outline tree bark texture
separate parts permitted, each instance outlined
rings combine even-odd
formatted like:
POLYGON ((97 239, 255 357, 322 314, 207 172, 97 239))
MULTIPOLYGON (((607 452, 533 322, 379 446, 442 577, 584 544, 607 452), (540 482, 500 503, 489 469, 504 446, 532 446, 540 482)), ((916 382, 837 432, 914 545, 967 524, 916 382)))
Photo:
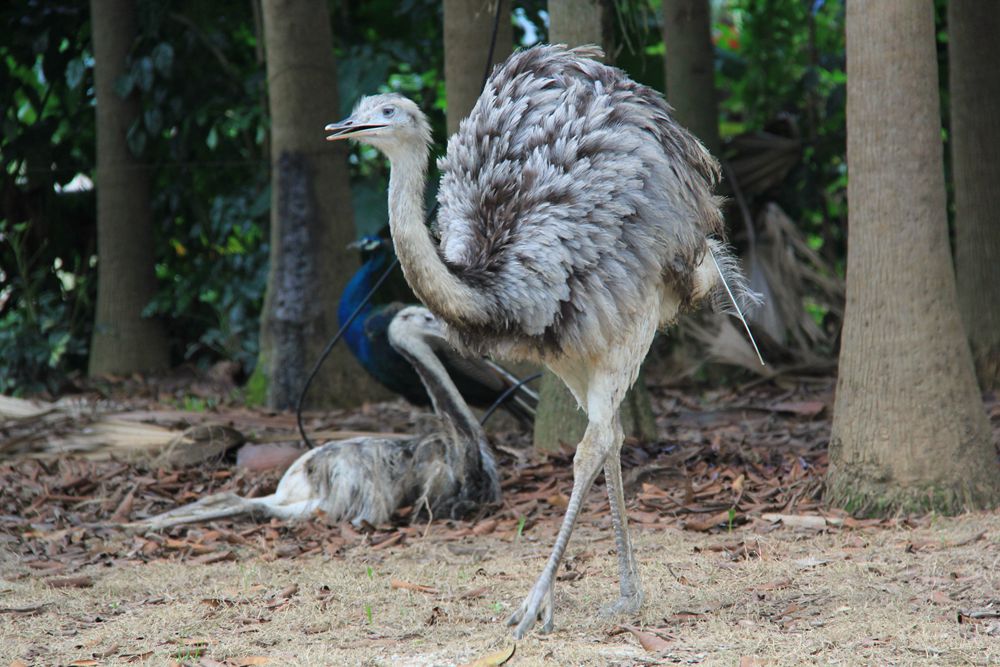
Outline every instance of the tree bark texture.
POLYGON ((951 513, 967 508, 990 506, 1000 500, 1000 469, 974 375, 972 360, 960 318, 947 232, 933 8, 931 0, 851 1, 847 6, 849 216, 850 220, 846 307, 830 456, 828 499, 852 511, 865 514, 931 510, 951 513))
MULTIPOLYGON (((535 421, 533 439, 536 449, 553 452, 565 445, 574 445, 580 441, 587 426, 587 416, 578 406, 576 400, 566 386, 557 376, 546 370, 541 381, 539 392, 540 403, 535 421)), ((611 5, 606 0, 550 0, 548 4, 550 15, 549 42, 572 45, 597 44, 605 50, 607 61, 610 57, 612 36, 609 30, 611 5)), ((649 396, 641 375, 636 384, 627 394, 621 406, 622 426, 627 436, 650 440, 656 437, 656 427, 649 396)))
POLYGON ((510 0, 444 0, 444 35, 445 79, 447 99, 447 131, 450 136, 457 131, 460 121, 469 114, 480 95, 498 2, 501 4, 496 43, 492 60, 493 65, 504 61, 511 53, 513 39, 510 0))
POLYGON ((1000 389, 1000 216, 1000 114, 1000 70, 996 65, 994 38, 1000 34, 1000 5, 979 0, 951 0, 948 6, 948 31, 950 108, 955 208, 956 269, 959 304, 980 384, 983 389, 1000 389))
POLYGON ((700 139, 713 155, 720 155, 721 145, 718 124, 718 108, 715 85, 714 50, 711 38, 711 10, 709 0, 663 0, 663 35, 665 48, 666 96, 673 109, 675 119, 700 139))
POLYGON ((97 100, 97 189, 98 282, 95 324, 90 348, 89 371, 90 376, 161 370, 169 364, 167 340, 161 321, 143 317, 142 312, 156 292, 153 247, 153 220, 150 205, 149 173, 128 148, 126 138, 127 130, 140 113, 139 103, 134 93, 123 99, 115 90, 115 83, 126 71, 127 57, 137 34, 136 5, 135 0, 91 0, 91 10, 95 65, 95 89, 97 100))
MULTIPOLYGON (((272 186, 270 268, 261 325, 260 358, 251 386, 255 395, 262 394, 268 407, 285 410, 295 405, 307 375, 330 337, 338 328, 336 309, 341 292, 358 265, 356 256, 346 246, 355 238, 348 179, 346 142, 324 142, 323 127, 338 116, 337 86, 330 18, 325 0, 266 0, 262 2, 271 125, 271 154, 272 186)), ((372 382, 344 345, 337 345, 312 384, 306 405, 313 407, 353 406, 377 394, 372 382)))
POLYGON ((591 44, 600 46, 606 53, 605 62, 609 62, 613 55, 612 6, 608 0, 551 0, 548 5, 550 23, 549 42, 553 44, 565 44, 572 46, 591 44))

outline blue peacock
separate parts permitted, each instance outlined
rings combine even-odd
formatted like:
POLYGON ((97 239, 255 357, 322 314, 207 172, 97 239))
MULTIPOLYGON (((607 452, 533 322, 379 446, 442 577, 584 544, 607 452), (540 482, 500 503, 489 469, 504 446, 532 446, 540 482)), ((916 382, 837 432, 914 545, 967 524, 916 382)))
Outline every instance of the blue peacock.
MULTIPOLYGON (((357 360, 376 381, 416 406, 429 406, 431 402, 424 386, 411 364, 393 348, 388 339, 388 328, 394 317, 404 308, 417 302, 405 282, 389 280, 376 294, 372 301, 366 304, 344 333, 344 341, 357 360)), ((515 376, 489 360, 464 357, 449 347, 436 351, 459 391, 470 405, 483 408, 493 405, 504 393, 519 381, 515 376)), ((341 327, 363 300, 380 276, 395 258, 391 240, 375 236, 366 236, 354 244, 361 250, 363 263, 345 287, 338 305, 338 319, 341 327)), ((523 423, 530 423, 534 417, 537 395, 526 387, 520 386, 500 406, 523 423)))

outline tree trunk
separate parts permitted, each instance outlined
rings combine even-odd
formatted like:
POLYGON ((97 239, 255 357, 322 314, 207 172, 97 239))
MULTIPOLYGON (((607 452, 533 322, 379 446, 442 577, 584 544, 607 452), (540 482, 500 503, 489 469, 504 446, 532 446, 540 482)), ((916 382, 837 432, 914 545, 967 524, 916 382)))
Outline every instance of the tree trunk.
POLYGON ((153 251, 153 223, 148 170, 131 153, 126 140, 127 130, 140 113, 138 98, 133 94, 123 99, 115 90, 115 82, 126 72, 126 59, 137 34, 136 7, 134 0, 91 0, 97 107, 97 191, 98 281, 95 322, 89 358, 90 376, 161 370, 169 363, 167 340, 161 321, 143 317, 142 312, 156 292, 153 251))
POLYGON ((853 512, 884 515, 898 511, 936 511, 950 513, 1000 502, 1000 474, 959 313, 946 222, 933 6, 930 1, 884 0, 877 2, 852 1, 847 6, 849 216, 850 220, 846 308, 831 447, 827 498, 853 512))
POLYGON ((472 109, 481 92, 487 58, 498 1, 502 3, 495 47, 492 61, 494 65, 504 61, 511 53, 513 40, 510 4, 510 0, 444 0, 444 37, 445 77, 447 100, 447 131, 450 136, 457 131, 460 121, 466 117, 472 109))
POLYGON ((969 339, 980 384, 983 389, 1000 389, 1000 222, 997 217, 1000 206, 1000 162, 996 159, 1000 150, 1000 118, 996 110, 1000 104, 1000 72, 995 65, 992 39, 1000 33, 1000 5, 979 0, 952 0, 948 6, 948 36, 951 128, 955 206, 956 264, 959 305, 969 339))
MULTIPOLYGON (((330 18, 325 0, 266 0, 262 2, 271 125, 271 190, 270 269, 261 324, 260 357, 249 391, 254 396, 263 398, 269 407, 283 409, 294 407, 307 375, 330 337, 337 329, 336 307, 341 292, 358 265, 356 255, 346 247, 354 238, 346 157, 348 149, 346 142, 324 142, 323 127, 337 118, 339 110, 330 18)), ((374 386, 343 344, 335 348, 311 386, 307 404, 313 407, 353 406, 374 395, 374 386)))
MULTIPOLYGON (((541 451, 557 451, 562 445, 574 445, 580 441, 587 425, 587 416, 578 406, 576 400, 561 380, 549 371, 545 371, 541 382, 539 394, 540 401, 534 425, 534 446, 541 451)), ((610 4, 603 0, 550 0, 548 4, 550 15, 549 43, 561 43, 573 46, 588 44, 598 44, 606 51, 606 61, 611 57, 610 4)), ((641 376, 626 396, 621 406, 622 425, 627 436, 650 440, 656 437, 656 427, 648 392, 641 376)))
POLYGON ((667 99, 674 108, 674 118, 700 139, 713 155, 720 155, 721 146, 718 125, 718 109, 715 86, 714 51, 711 39, 711 10, 709 0, 663 0, 663 35, 665 46, 665 63, 667 99))

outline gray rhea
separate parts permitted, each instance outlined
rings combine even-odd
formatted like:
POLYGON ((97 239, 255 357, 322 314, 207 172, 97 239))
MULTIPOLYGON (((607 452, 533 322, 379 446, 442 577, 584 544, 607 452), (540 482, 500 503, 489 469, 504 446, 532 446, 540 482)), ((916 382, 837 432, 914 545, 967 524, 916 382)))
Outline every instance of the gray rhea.
POLYGON ((584 496, 603 467, 611 506, 620 573, 620 598, 605 609, 608 613, 637 612, 644 598, 627 528, 620 464, 623 435, 618 413, 619 403, 635 379, 657 329, 674 321, 679 311, 715 294, 728 281, 738 299, 753 300, 737 267, 718 238, 723 230, 719 201, 711 192, 719 176, 718 164, 702 145, 670 117, 670 108, 658 93, 629 79, 625 73, 594 60, 599 50, 545 45, 518 52, 493 71, 477 104, 449 141, 446 156, 438 162, 442 174, 435 236, 427 229, 422 208, 430 140, 427 118, 412 101, 393 93, 362 98, 348 119, 328 126, 329 140, 352 138, 376 147, 390 159, 389 211, 392 236, 406 278, 420 299, 447 324, 451 340, 472 352, 539 361, 561 377, 588 415, 588 427, 575 453, 573 490, 553 551, 532 590, 509 621, 519 639, 541 619, 543 632, 552 630, 553 582, 584 496))
POLYGON ((367 522, 375 525, 387 522, 397 508, 413 504, 415 517, 425 510, 432 517, 460 518, 500 499, 500 488, 495 463, 484 432, 436 356, 448 346, 441 323, 423 307, 407 307, 395 316, 388 331, 391 344, 414 365, 430 396, 439 422, 431 433, 403 440, 387 438, 356 438, 329 443, 303 454, 283 475, 274 494, 258 498, 244 498, 232 493, 216 494, 141 522, 142 527, 160 529, 175 525, 245 514, 254 514, 290 519, 306 519, 321 509, 331 521, 367 522))

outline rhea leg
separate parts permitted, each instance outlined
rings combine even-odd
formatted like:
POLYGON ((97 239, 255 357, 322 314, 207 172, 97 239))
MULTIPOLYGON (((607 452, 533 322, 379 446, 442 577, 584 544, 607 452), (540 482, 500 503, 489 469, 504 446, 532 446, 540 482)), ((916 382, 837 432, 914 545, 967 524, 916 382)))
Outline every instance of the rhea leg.
POLYGON ((615 445, 615 415, 626 390, 617 373, 595 373, 587 379, 578 374, 559 373, 579 401, 585 397, 588 415, 588 426, 574 456, 574 484, 567 508, 551 554, 540 576, 520 607, 508 621, 508 625, 516 625, 513 635, 520 640, 538 620, 542 621, 542 633, 551 631, 553 623, 553 586, 557 570, 570 538, 577 516, 586 495, 615 445))
POLYGON ((623 439, 623 434, 616 414, 615 427, 615 447, 608 455, 604 467, 605 479, 611 512, 617 550, 620 581, 620 596, 618 600, 602 608, 601 613, 606 616, 636 612, 640 609, 644 596, 629 534, 620 463, 620 456, 623 439))
POLYGON ((537 620, 542 620, 541 632, 551 632, 553 624, 553 586, 556 573, 569 541, 579 511, 586 495, 603 465, 612 446, 611 430, 606 426, 591 422, 577 448, 574 458, 574 483, 570 499, 552 552, 542 572, 532 589, 519 608, 508 620, 508 625, 516 625, 514 637, 520 639, 533 627, 537 620))

